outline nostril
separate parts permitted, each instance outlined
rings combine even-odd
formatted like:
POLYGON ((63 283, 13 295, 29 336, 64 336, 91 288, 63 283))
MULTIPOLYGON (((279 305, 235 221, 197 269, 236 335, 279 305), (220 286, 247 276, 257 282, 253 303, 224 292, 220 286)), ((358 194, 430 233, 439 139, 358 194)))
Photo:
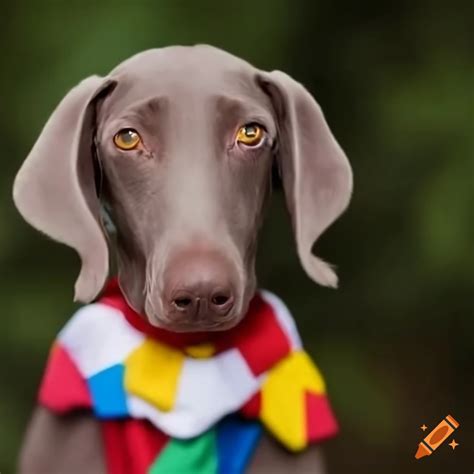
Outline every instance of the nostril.
POLYGON ((189 307, 192 303, 192 302, 191 298, 187 297, 183 297, 181 298, 176 298, 173 302, 174 305, 179 309, 185 309, 189 307))
POLYGON ((212 304, 216 306, 222 306, 226 304, 229 301, 230 297, 224 294, 217 294, 213 296, 211 300, 212 304))
POLYGON ((216 290, 210 299, 210 303, 211 309, 214 313, 220 316, 224 316, 229 314, 233 307, 234 301, 233 295, 230 291, 226 290, 216 290))

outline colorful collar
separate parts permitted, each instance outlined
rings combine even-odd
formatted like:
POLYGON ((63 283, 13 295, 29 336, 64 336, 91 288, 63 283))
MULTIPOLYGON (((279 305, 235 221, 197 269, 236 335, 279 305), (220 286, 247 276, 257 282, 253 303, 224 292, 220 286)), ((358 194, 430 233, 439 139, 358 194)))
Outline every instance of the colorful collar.
POLYGON ((302 347, 294 321, 284 303, 269 291, 259 291, 252 301, 247 315, 237 328, 221 333, 178 335, 153 327, 128 306, 116 283, 112 283, 98 302, 81 308, 60 332, 52 350, 39 395, 40 403, 57 412, 63 413, 78 408, 90 408, 99 420, 145 419, 166 435, 178 439, 189 439, 204 434, 228 415, 239 413, 246 418, 259 420, 274 437, 290 450, 299 451, 312 442, 318 442, 335 434, 337 426, 325 392, 325 384, 318 370, 302 347))

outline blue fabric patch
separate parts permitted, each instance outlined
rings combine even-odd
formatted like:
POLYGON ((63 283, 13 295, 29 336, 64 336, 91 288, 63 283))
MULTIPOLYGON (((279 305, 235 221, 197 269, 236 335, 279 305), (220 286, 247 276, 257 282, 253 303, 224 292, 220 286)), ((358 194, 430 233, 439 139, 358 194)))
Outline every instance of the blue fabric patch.
POLYGON ((117 364, 99 372, 91 377, 87 380, 93 403, 93 408, 95 415, 99 418, 123 417, 128 416, 128 412, 125 393, 123 385, 124 375, 124 364, 117 364))
POLYGON ((260 438, 262 431, 262 425, 257 421, 244 419, 236 415, 231 415, 220 421, 217 426, 217 444, 218 466, 218 474, 243 474, 260 438))

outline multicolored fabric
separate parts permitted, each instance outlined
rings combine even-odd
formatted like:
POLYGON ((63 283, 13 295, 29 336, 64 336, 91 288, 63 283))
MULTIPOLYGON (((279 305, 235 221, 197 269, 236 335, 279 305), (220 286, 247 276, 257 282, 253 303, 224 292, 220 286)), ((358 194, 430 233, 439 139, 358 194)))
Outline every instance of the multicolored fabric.
POLYGON ((51 353, 39 394, 39 403, 60 414, 80 408, 90 409, 102 423, 108 469, 112 474, 157 473, 243 473, 260 435, 262 426, 287 448, 294 451, 303 450, 310 442, 318 442, 336 434, 337 426, 326 396, 325 384, 318 370, 304 350, 293 319, 282 301, 268 291, 260 291, 252 301, 247 315, 238 326, 226 332, 178 334, 153 327, 127 305, 116 283, 112 282, 100 300, 79 310, 59 334, 51 353))
POLYGON ((236 415, 231 415, 218 422, 213 428, 196 437, 183 440, 167 436, 147 421, 130 419, 107 421, 102 422, 108 472, 115 474, 131 474, 136 473, 165 474, 240 474, 244 472, 262 432, 262 425, 254 420, 246 420, 236 415))

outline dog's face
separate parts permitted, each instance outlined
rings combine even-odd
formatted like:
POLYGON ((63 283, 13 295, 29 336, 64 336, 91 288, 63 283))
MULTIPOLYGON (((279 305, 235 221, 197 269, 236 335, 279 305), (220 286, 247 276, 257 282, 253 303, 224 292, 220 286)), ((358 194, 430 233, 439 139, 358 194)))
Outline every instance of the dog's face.
POLYGON ((124 62, 106 78, 91 77, 70 92, 54 113, 18 175, 14 190, 15 203, 28 221, 51 236, 75 248, 82 258, 83 267, 76 286, 76 297, 84 301, 90 301, 100 290, 107 275, 108 251, 100 215, 101 205, 106 209, 117 231, 117 253, 120 285, 132 308, 146 315, 152 324, 176 331, 222 330, 234 326, 245 314, 256 285, 254 268, 257 236, 270 186, 272 159, 278 159, 301 262, 309 275, 322 285, 335 286, 337 280, 329 266, 311 254, 312 244, 346 207, 351 193, 351 172, 347 160, 329 130, 318 106, 303 87, 282 73, 264 73, 235 57, 211 47, 173 47, 144 52, 124 62))
POLYGON ((229 61, 226 55, 219 61, 215 61, 215 51, 175 48, 147 53, 130 60, 112 74, 118 84, 98 107, 97 151, 104 169, 104 198, 118 232, 119 280, 132 305, 145 313, 155 322, 175 330, 224 329, 235 324, 244 313, 255 288, 254 266, 256 238, 269 185, 273 144, 276 138, 276 125, 269 97, 239 60, 229 61))

